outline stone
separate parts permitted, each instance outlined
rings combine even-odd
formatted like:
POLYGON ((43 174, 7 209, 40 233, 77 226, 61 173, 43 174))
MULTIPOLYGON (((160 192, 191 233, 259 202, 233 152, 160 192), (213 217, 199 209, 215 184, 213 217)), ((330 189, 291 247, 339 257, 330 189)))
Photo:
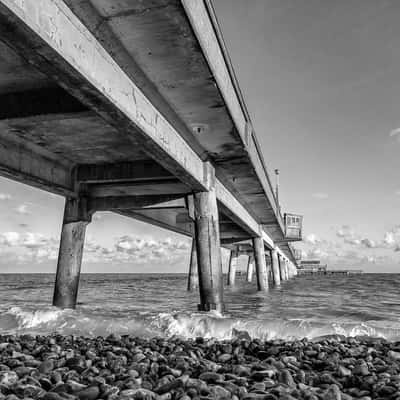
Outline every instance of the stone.
POLYGON ((336 384, 332 384, 325 393, 323 398, 325 399, 323 400, 342 400, 342 398, 341 393, 339 388, 336 384))
POLYGON ((199 375, 199 379, 200 379, 208 383, 215 383, 222 382, 224 379, 224 377, 220 374, 213 372, 205 372, 199 375))
POLYGON ((43 361, 38 368, 39 372, 43 374, 49 374, 54 368, 54 362, 52 359, 48 359, 44 361, 43 361))
POLYGON ((13 371, 0 371, 0 384, 5 386, 8 387, 12 386, 14 384, 18 381, 18 375, 13 371))
POLYGON ((96 400, 100 393, 99 387, 97 386, 91 386, 79 392, 77 392, 77 395, 80 400, 96 400))
POLYGON ((285 369, 283 369, 280 374, 279 379, 279 381, 290 387, 295 387, 296 385, 292 376, 289 370, 285 369))

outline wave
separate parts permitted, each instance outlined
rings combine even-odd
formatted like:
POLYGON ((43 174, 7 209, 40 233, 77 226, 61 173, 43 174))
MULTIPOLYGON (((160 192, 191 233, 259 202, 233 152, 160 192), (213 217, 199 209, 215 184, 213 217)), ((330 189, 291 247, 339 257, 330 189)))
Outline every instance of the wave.
POLYGON ((119 334, 129 334, 134 336, 151 337, 157 336, 168 337, 178 336, 184 338, 190 338, 203 337, 208 339, 227 340, 238 338, 255 338, 263 340, 292 340, 304 338, 313 339, 329 336, 360 336, 379 337, 393 341, 400 340, 400 326, 394 325, 388 322, 386 326, 380 321, 360 323, 317 322, 308 320, 292 319, 293 320, 277 319, 272 320, 233 318, 213 313, 161 313, 157 314, 145 313, 131 313, 125 316, 113 317, 85 310, 62 310, 52 307, 33 309, 17 307, 13 307, 0 313, 0 334, 48 334, 55 332, 67 335, 98 336, 106 336, 112 333, 119 334))

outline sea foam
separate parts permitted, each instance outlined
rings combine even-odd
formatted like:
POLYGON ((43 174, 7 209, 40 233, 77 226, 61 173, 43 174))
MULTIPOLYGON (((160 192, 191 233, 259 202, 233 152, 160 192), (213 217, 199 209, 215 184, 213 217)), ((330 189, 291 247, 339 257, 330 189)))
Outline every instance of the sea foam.
POLYGON ((302 319, 254 319, 234 318, 213 313, 159 313, 155 314, 147 313, 128 313, 123 317, 109 318, 103 315, 81 310, 61 310, 54 307, 47 307, 35 310, 27 308, 12 307, 4 312, 0 313, 0 334, 48 334, 54 332, 87 336, 105 336, 112 333, 148 337, 156 336, 190 338, 202 337, 207 339, 228 340, 238 338, 255 338, 263 340, 273 340, 278 339, 291 340, 303 338, 313 339, 323 336, 333 335, 382 337, 388 340, 400 340, 400 328, 377 326, 368 323, 340 323, 336 322, 328 323, 309 321, 302 319))

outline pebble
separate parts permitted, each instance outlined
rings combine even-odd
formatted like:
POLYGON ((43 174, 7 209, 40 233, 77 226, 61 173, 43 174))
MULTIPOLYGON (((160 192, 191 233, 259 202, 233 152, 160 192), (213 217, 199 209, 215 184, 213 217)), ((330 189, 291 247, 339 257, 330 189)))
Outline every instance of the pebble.
POLYGON ((23 398, 34 400, 188 400, 224 399, 241 400, 347 400, 400 399, 400 343, 392 343, 381 339, 361 338, 322 338, 314 342, 306 340, 264 342, 260 340, 251 340, 246 334, 232 341, 217 341, 200 338, 193 340, 154 338, 147 339, 135 337, 112 335, 106 338, 88 338, 55 334, 47 336, 0 336, 0 400, 19 400, 23 398))

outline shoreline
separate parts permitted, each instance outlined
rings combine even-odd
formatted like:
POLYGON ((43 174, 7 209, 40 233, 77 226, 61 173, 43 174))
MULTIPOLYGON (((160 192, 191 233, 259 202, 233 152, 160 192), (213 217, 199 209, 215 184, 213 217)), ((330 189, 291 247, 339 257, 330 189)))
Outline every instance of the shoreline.
POLYGON ((13 400, 24 398, 51 400, 140 399, 160 400, 221 399, 249 400, 302 399, 313 400, 400 399, 400 342, 390 342, 382 338, 360 337, 327 337, 312 341, 306 339, 290 341, 277 340, 264 342, 260 340, 240 339, 219 341, 202 339, 188 340, 177 338, 157 338, 147 339, 130 336, 87 337, 65 336, 54 333, 50 335, 0 335, 0 399, 13 400))

